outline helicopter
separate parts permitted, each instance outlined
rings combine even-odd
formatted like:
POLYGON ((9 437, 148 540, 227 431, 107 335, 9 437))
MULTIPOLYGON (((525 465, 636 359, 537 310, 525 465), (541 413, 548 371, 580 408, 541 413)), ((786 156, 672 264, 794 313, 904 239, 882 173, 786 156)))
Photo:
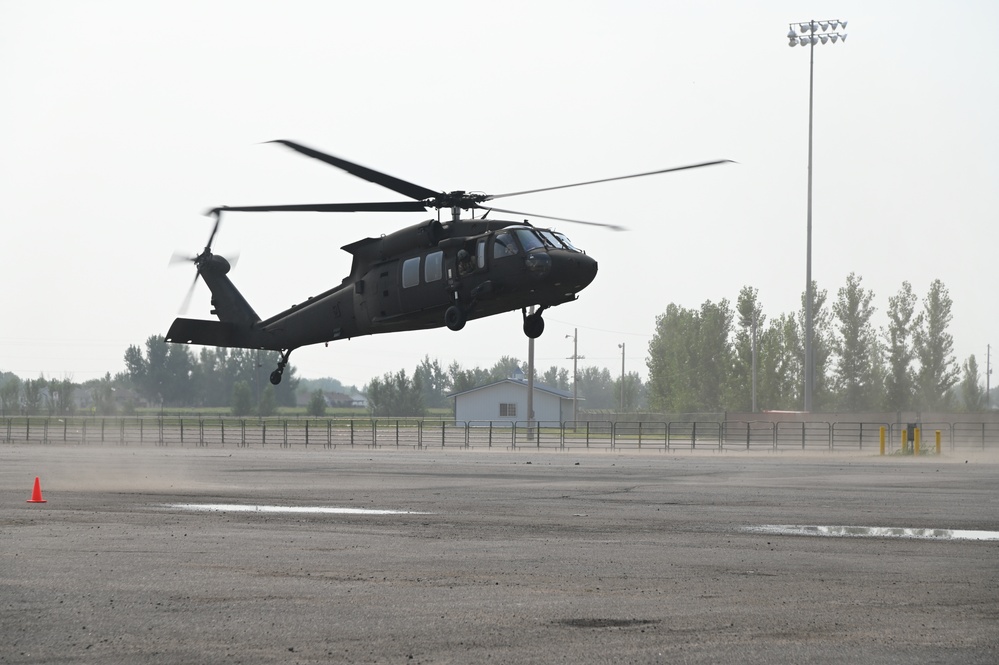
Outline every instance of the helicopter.
POLYGON ((298 347, 374 334, 443 327, 459 332, 469 320, 521 310, 524 334, 533 340, 544 332, 544 310, 574 300, 596 277, 598 264, 594 258, 572 244, 563 233, 522 221, 486 219, 493 212, 625 230, 618 225, 519 212, 485 205, 495 199, 703 167, 731 161, 717 160, 629 175, 496 195, 463 191, 438 192, 288 140, 271 141, 407 197, 407 201, 215 207, 205 213, 216 219, 205 248, 196 256, 183 258, 196 266, 192 292, 200 277, 210 289, 213 320, 176 318, 166 334, 166 342, 277 351, 281 356, 269 382, 279 384, 292 351, 298 347), (341 247, 353 257, 350 274, 338 285, 263 320, 229 279, 230 261, 211 251, 223 214, 239 212, 421 212, 435 208, 438 216, 377 238, 368 237, 341 247), (441 222, 441 210, 450 210, 450 219, 441 222), (471 211, 471 218, 461 218, 462 211, 471 211), (485 211, 478 219, 474 211, 485 211))

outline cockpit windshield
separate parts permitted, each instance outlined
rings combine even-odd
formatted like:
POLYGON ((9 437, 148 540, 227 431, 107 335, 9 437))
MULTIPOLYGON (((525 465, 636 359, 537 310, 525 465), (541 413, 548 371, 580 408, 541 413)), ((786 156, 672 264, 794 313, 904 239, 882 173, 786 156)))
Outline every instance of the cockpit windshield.
POLYGON ((555 236, 550 230, 543 229, 539 229, 538 232, 549 248, 560 249, 565 249, 565 247, 555 236))
POLYGON ((541 239, 532 229, 524 228, 511 229, 519 241, 525 252, 529 252, 534 249, 543 248, 545 245, 541 239))
POLYGON ((557 232, 551 232, 565 247, 571 251, 582 253, 582 251, 575 247, 564 234, 557 232))

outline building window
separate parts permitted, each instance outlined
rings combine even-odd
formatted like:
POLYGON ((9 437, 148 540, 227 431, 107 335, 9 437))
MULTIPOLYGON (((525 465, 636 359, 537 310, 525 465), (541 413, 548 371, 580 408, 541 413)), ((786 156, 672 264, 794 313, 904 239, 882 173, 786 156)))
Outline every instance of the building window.
POLYGON ((420 257, 416 257, 403 262, 402 271, 402 286, 406 288, 418 285, 419 283, 420 257))
POLYGON ((500 403, 500 417, 516 417, 517 414, 516 403, 500 403))
POLYGON ((424 280, 428 283, 439 280, 443 277, 443 251, 437 251, 426 256, 424 280))

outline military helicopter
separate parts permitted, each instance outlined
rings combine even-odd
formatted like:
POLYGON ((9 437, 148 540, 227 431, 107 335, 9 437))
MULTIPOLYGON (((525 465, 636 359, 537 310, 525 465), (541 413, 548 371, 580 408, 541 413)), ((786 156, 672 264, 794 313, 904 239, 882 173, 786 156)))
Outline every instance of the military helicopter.
POLYGON ((216 220, 203 252, 189 259, 197 270, 191 290, 202 277, 211 292, 212 311, 218 321, 176 318, 165 337, 168 342, 279 351, 281 360, 270 376, 271 384, 279 384, 291 353, 297 347, 372 334, 446 327, 457 332, 470 320, 520 309, 524 333, 533 340, 544 331, 544 310, 573 300, 596 277, 598 261, 573 245, 563 233, 524 222, 486 219, 491 211, 623 230, 621 226, 506 210, 484 204, 495 199, 721 164, 730 160, 717 160, 637 174, 496 195, 462 191, 438 192, 287 140, 272 141, 408 197, 408 201, 219 207, 207 211, 216 220), (437 217, 377 238, 365 238, 341 247, 353 257, 350 274, 337 286, 264 320, 257 314, 227 276, 232 266, 225 258, 211 252, 223 213, 283 211, 339 212, 419 212, 436 208, 437 217), (441 209, 450 209, 450 220, 441 221, 441 209), (461 219, 462 210, 472 211, 470 219, 461 219), (475 210, 486 211, 476 219, 475 210))

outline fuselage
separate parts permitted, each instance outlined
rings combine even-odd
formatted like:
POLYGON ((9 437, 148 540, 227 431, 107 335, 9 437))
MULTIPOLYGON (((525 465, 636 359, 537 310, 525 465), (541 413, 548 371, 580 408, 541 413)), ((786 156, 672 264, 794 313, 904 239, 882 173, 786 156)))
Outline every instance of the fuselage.
POLYGON ((167 339, 174 342, 282 350, 370 334, 444 327, 448 308, 456 308, 468 320, 535 306, 545 308, 572 301, 596 277, 597 261, 575 247, 560 233, 508 221, 464 220, 444 224, 431 220, 379 238, 368 238, 343 247, 354 256, 351 274, 338 286, 264 320, 250 321, 256 316, 228 278, 228 265, 198 267, 213 294, 214 311, 220 322, 176 319, 167 339))

